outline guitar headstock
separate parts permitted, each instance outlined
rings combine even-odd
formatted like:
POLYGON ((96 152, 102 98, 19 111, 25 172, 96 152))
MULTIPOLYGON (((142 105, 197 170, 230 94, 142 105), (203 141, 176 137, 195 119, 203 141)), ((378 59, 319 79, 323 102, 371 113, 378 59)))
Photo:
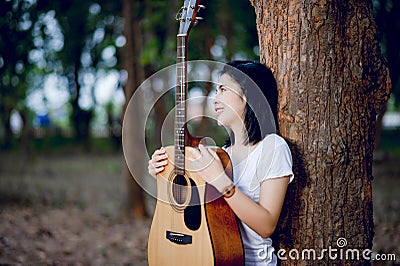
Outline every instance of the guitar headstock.
POLYGON ((197 13, 198 13, 200 9, 205 8, 203 5, 200 5, 200 0, 185 0, 183 5, 178 12, 176 16, 176 20, 180 21, 180 25, 178 33, 180 35, 188 35, 189 32, 193 25, 197 23, 198 21, 202 19, 201 17, 197 17, 197 13))

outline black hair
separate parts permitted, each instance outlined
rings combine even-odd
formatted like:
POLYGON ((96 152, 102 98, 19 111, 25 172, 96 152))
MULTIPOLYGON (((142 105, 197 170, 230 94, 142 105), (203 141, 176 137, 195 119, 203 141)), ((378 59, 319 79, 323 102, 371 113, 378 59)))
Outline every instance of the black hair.
MULTIPOLYGON (((244 144, 256 144, 267 135, 277 131, 277 114, 278 94, 276 82, 271 70, 267 67, 259 62, 253 61, 236 60, 226 63, 221 73, 230 75, 240 86, 246 99, 246 103, 244 117, 245 128, 247 132, 247 139, 244 140, 244 144)), ((225 144, 227 147, 234 144, 234 136, 232 130, 225 144)))

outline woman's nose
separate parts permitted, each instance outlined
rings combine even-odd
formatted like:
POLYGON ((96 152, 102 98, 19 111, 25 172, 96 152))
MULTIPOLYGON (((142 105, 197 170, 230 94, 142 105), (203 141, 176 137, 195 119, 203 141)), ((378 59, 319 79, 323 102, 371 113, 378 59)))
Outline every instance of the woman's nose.
POLYGON ((219 94, 216 94, 213 99, 213 104, 215 105, 219 103, 220 103, 220 101, 218 95, 219 94))

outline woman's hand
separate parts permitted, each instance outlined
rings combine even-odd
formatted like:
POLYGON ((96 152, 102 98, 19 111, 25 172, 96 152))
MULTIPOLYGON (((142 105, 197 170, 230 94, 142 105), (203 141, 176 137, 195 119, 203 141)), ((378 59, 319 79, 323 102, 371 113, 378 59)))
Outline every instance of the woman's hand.
POLYGON ((148 171, 151 176, 156 177, 157 174, 163 171, 165 167, 168 163, 168 156, 163 147, 160 148, 153 153, 152 157, 148 162, 148 171))
POLYGON ((192 160, 192 165, 197 169, 198 173, 203 180, 212 185, 219 191, 221 192, 225 187, 229 186, 232 182, 229 177, 225 173, 224 168, 220 159, 215 150, 206 147, 200 144, 199 146, 199 150, 194 150, 193 152, 196 158, 192 160))

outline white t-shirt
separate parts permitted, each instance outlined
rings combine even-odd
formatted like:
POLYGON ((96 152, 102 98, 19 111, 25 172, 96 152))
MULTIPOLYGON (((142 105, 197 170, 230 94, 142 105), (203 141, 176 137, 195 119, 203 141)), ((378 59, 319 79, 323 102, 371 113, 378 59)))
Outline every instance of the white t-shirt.
MULTIPOLYGON (((245 194, 254 201, 259 203, 260 185, 264 180, 286 176, 290 176, 290 183, 294 177, 292 170, 292 158, 290 150, 285 140, 276 134, 269 134, 262 140, 256 146, 242 162, 234 162, 233 169, 233 176, 235 185, 245 194)), ((241 221, 240 226, 241 234, 245 251, 245 257, 246 265, 276 265, 277 260, 276 256, 273 252, 272 241, 270 238, 263 238, 241 221)))

